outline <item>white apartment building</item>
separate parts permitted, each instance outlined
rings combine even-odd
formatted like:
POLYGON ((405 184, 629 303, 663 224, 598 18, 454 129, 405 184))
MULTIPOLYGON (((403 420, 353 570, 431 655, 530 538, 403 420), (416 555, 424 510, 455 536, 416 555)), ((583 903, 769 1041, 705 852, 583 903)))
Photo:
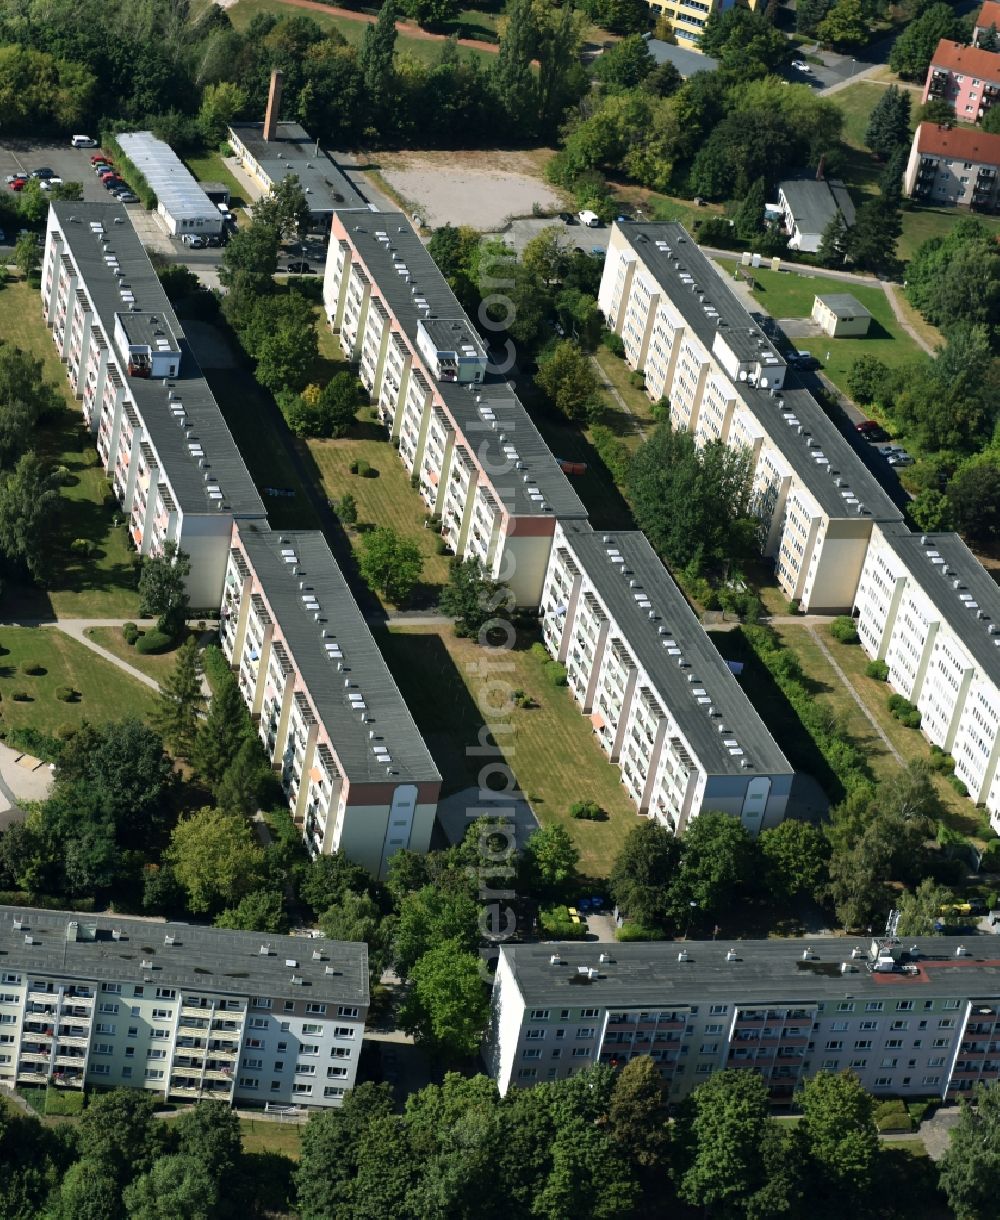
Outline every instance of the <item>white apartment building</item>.
POLYGON ((0 907, 0 1082, 6 1085, 55 1083, 63 1087, 142 1088, 174 1101, 213 1099, 244 1105, 269 1102, 314 1107, 338 1106, 355 1082, 370 995, 366 944, 299 939, 105 915, 0 907))
POLYGON ((726 942, 629 943, 606 946, 571 943, 503 946, 500 950, 484 1057, 502 1095, 510 1088, 564 1078, 598 1061, 616 1067, 639 1055, 651 1056, 660 1069, 674 1104, 718 1070, 741 1067, 762 1074, 774 1104, 790 1104, 800 1084, 818 1071, 852 1071, 874 1095, 959 1099, 1000 1073, 1000 966, 990 938, 977 938, 965 946, 934 936, 912 942, 833 938, 726 942))
POLYGON ((234 527, 226 575, 220 627, 221 645, 273 766, 278 770, 294 818, 312 855, 341 852, 377 876, 384 876, 390 856, 403 848, 425 853, 429 849, 441 777, 321 532, 271 532, 265 527, 234 527))
POLYGON ((972 800, 987 807, 994 828, 1000 834, 1000 671, 1000 589, 956 534, 913 535, 903 529, 878 528, 874 532, 854 604, 860 640, 867 654, 888 664, 888 683, 921 711, 921 729, 930 741, 955 758, 955 775, 966 785, 972 800))
POLYGON ((795 774, 680 592, 642 533, 599 534, 584 526, 557 526, 542 596, 543 639, 552 656, 566 666, 570 691, 592 723, 599 746, 620 769, 622 782, 640 812, 680 835, 703 809, 720 810, 739 818, 751 834, 778 824, 784 818, 795 774))
POLYGON ((644 372, 649 398, 668 400, 672 426, 690 431, 700 444, 716 441, 748 450, 752 456, 763 553, 774 561, 777 580, 789 597, 798 599, 803 609, 839 612, 852 604, 874 521, 899 522, 903 516, 812 396, 798 384, 754 317, 742 306, 720 274, 678 223, 613 226, 598 299, 608 325, 622 337, 629 366, 644 372))
POLYGON ((585 520, 587 512, 508 383, 487 380, 488 359, 485 347, 422 243, 402 214, 335 215, 324 280, 324 305, 327 318, 348 359, 352 360, 430 513, 440 516, 442 535, 455 555, 478 559, 492 576, 509 586, 519 606, 538 605, 556 520, 585 520))
POLYGON ((188 594, 194 608, 213 609, 219 605, 234 520, 264 520, 266 512, 217 404, 191 352, 181 327, 122 205, 57 202, 50 206, 42 270, 42 310, 106 471, 125 514, 132 543, 141 554, 157 555, 172 541, 191 558, 188 594))

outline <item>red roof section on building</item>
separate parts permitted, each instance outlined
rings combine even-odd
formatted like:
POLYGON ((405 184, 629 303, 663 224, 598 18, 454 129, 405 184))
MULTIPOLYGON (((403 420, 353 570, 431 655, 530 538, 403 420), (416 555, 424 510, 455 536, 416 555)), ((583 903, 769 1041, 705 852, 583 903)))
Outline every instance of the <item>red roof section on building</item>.
POLYGON ((942 39, 935 50, 930 66, 930 71, 937 69, 945 69, 957 74, 964 74, 993 83, 1000 83, 1000 53, 993 52, 942 39))
POLYGON ((1000 31, 1000 3, 995 2, 995 0, 985 0, 975 20, 975 27, 988 29, 991 25, 996 26, 1000 31))
POLYGON ((1000 134, 993 134, 971 129, 954 127, 950 128, 922 122, 916 132, 917 149, 920 154, 945 157, 951 159, 1000 166, 1000 134))

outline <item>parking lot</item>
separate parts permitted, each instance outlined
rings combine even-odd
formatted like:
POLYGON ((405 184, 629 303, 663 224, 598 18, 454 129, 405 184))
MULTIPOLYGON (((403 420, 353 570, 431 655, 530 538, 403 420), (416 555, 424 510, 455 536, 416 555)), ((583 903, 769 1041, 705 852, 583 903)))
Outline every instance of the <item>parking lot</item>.
MULTIPOLYGON (((47 167, 65 182, 78 182, 82 184, 84 201, 108 202, 108 195, 92 171, 90 156, 99 149, 72 149, 67 142, 63 144, 41 143, 25 139, 9 138, 0 149, 0 180, 19 172, 29 173, 36 168, 47 167)), ((9 192, 9 188, 4 181, 4 189, 9 192)))

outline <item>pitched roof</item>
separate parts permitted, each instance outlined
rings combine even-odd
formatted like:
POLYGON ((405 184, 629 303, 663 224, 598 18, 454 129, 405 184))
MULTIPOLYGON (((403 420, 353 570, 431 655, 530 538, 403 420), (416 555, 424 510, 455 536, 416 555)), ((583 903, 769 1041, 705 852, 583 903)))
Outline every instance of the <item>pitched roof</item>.
POLYGON ((985 0, 975 20, 975 28, 988 28, 995 25, 1000 30, 1000 3, 995 2, 995 0, 985 0))
POLYGON ((1000 165, 1000 134, 993 134, 974 129, 940 126, 929 123, 920 123, 914 137, 918 153, 992 165, 1000 165))
POLYGON ((994 83, 1000 82, 1000 54, 976 47, 971 47, 943 39, 940 40, 932 58, 929 70, 946 70, 956 73, 966 74, 994 83))
POLYGON ((848 226, 853 226, 855 219, 854 208, 842 181, 801 177, 782 181, 778 184, 800 232, 823 233, 830 221, 839 209, 848 226))

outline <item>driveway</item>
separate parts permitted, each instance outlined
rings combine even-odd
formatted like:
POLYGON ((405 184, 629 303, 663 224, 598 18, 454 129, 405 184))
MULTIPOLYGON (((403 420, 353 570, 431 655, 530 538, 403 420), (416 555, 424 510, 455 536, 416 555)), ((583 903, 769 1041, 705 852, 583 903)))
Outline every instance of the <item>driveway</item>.
POLYGON ((0 830, 23 817, 21 803, 43 800, 48 796, 53 780, 53 769, 50 765, 0 743, 0 830))
POLYGON ((566 247, 575 247, 588 254, 600 249, 602 260, 610 237, 610 227, 603 224, 596 228, 590 228, 576 223, 569 225, 557 219, 549 218, 513 219, 499 234, 510 248, 520 257, 528 243, 541 232, 553 228, 559 231, 566 247))

